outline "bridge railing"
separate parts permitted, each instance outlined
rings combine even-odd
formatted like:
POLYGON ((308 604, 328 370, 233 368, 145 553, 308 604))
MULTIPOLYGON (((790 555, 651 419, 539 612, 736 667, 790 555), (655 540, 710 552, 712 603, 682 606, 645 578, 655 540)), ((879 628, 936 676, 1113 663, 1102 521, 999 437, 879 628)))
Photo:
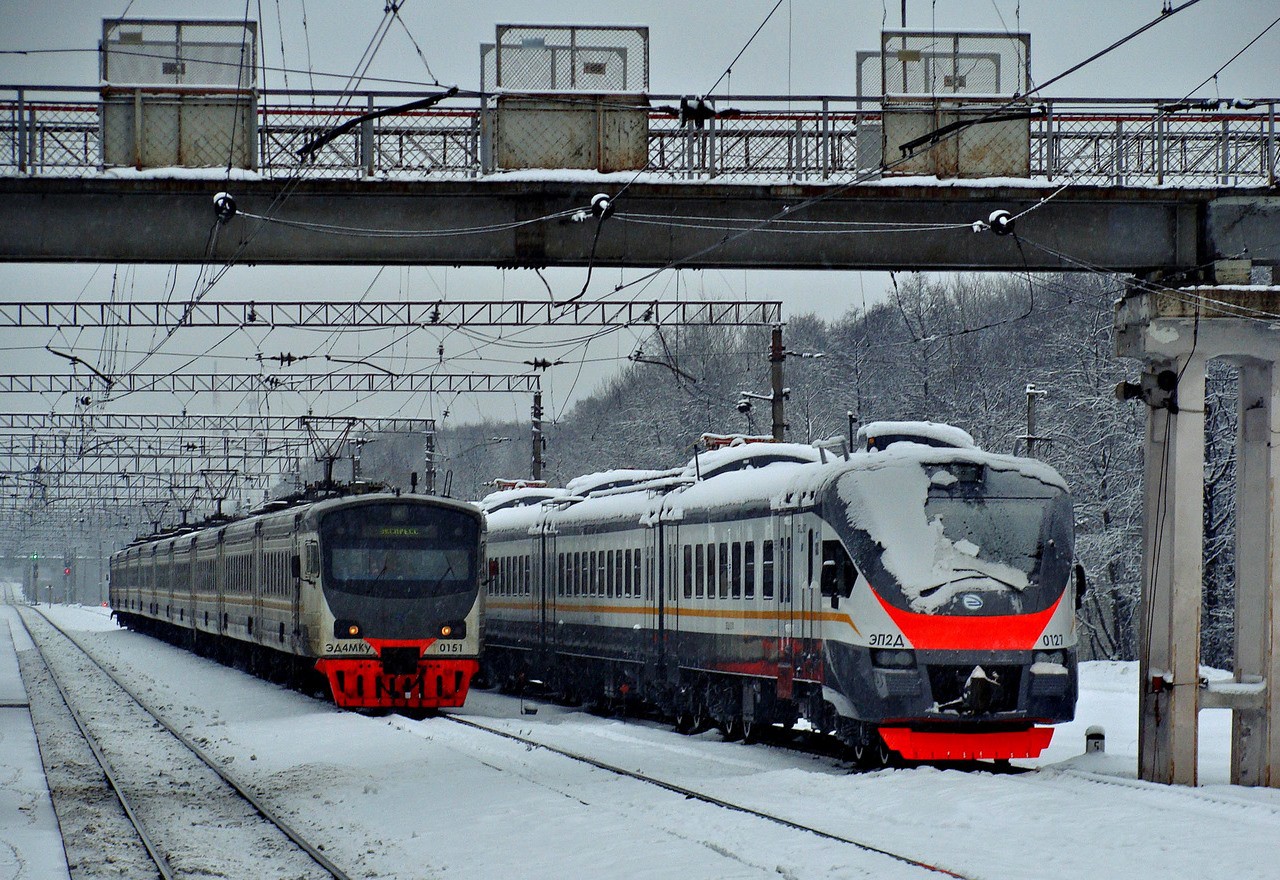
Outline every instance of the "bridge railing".
MULTIPOLYGON (((1037 101, 1030 125, 1030 172, 1033 179, 1104 185, 1258 186, 1277 184, 1276 102, 1272 100, 1203 106, 1161 100, 1056 98, 1037 101)), ((676 113, 680 95, 650 95, 647 175, 658 178, 760 182, 843 182, 882 175, 881 99, 855 96, 738 96, 718 99, 718 115, 698 127, 680 122, 676 113)), ((304 164, 299 149, 319 135, 372 110, 380 110, 422 97, 422 92, 333 92, 263 91, 259 96, 255 171, 266 177, 457 179, 497 174, 488 148, 492 100, 477 95, 452 99, 438 106, 365 122, 320 148, 304 164)), ((98 87, 0 86, 0 174, 75 177, 104 172, 98 87)))

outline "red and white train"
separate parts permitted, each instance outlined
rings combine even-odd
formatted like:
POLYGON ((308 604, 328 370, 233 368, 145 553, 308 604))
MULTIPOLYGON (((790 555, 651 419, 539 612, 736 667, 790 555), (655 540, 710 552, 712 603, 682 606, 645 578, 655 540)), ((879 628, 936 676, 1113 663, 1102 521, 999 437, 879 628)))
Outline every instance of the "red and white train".
POLYGON ((296 684, 326 685, 338 706, 354 708, 421 711, 462 705, 478 665, 482 632, 484 525, 482 512, 473 505, 442 498, 414 495, 369 494, 317 501, 218 524, 140 539, 111 557, 110 600, 114 614, 125 627, 146 632, 296 684))
POLYGON ((753 737, 764 725, 800 722, 839 736, 866 765, 887 762, 893 753, 924 761, 1037 756, 1050 740, 1052 723, 1072 719, 1077 696, 1076 607, 1085 584, 1074 562, 1072 502, 1061 476, 1040 461, 985 453, 960 429, 929 423, 880 423, 863 427, 854 454, 786 443, 725 441, 675 472, 621 471, 580 478, 564 489, 514 488, 486 497, 491 579, 488 589, 485 666, 501 682, 518 686, 535 679, 566 698, 594 702, 634 700, 656 707, 689 731, 715 723, 730 737, 753 737))

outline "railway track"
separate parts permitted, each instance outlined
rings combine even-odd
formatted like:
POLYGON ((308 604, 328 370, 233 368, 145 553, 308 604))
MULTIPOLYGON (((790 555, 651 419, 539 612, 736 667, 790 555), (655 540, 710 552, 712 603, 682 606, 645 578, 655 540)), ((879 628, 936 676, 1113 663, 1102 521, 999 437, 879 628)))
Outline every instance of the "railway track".
POLYGON ((529 748, 540 749, 603 771, 651 785, 682 797, 758 818, 768 822, 828 840, 849 845, 861 851, 881 856, 934 875, 962 880, 976 880, 970 876, 862 841, 838 834, 674 783, 637 771, 631 770, 585 755, 453 714, 443 713, 440 717, 456 724, 522 744, 529 748))
POLYGON ((166 879, 193 876, 281 877, 353 879, 195 742, 168 721, 69 634, 35 608, 19 607, 18 615, 62 701, 159 876, 166 879), (99 676, 103 686, 70 685, 69 671, 75 669, 82 681, 85 673, 99 676), (56 640, 73 647, 73 653, 46 650, 56 640))

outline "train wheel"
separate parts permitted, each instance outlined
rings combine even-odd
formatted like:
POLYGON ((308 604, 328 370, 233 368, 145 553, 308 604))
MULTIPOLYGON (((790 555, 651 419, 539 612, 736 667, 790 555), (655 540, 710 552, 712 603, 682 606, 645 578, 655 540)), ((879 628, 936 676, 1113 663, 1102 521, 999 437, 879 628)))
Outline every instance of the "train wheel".
POLYGON ((741 723, 743 733, 742 740, 745 744, 754 744, 759 742, 764 726, 754 719, 748 720, 744 718, 741 723))
POLYGON ((850 748, 854 764, 860 769, 878 769, 889 766, 893 758, 893 753, 878 735, 874 735, 875 743, 856 742, 850 748))
POLYGON ((722 737, 727 742, 735 742, 743 739, 744 735, 743 721, 741 717, 734 717, 719 725, 722 737))

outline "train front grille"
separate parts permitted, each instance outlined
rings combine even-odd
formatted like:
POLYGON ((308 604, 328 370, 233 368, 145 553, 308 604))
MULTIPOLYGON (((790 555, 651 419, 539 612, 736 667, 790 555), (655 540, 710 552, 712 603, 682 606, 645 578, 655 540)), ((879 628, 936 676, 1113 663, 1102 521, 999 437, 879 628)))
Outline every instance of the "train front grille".
POLYGON ((945 710, 959 711, 963 714, 984 714, 1017 711, 1022 667, 1015 665, 982 665, 981 669, 985 676, 986 683, 979 689, 974 687, 971 678, 975 678, 975 664, 941 664, 928 666, 928 675, 933 698, 939 707, 945 710))
POLYGON ((384 672, 389 675, 410 675, 416 673, 421 652, 418 647, 383 647, 381 657, 384 672))

